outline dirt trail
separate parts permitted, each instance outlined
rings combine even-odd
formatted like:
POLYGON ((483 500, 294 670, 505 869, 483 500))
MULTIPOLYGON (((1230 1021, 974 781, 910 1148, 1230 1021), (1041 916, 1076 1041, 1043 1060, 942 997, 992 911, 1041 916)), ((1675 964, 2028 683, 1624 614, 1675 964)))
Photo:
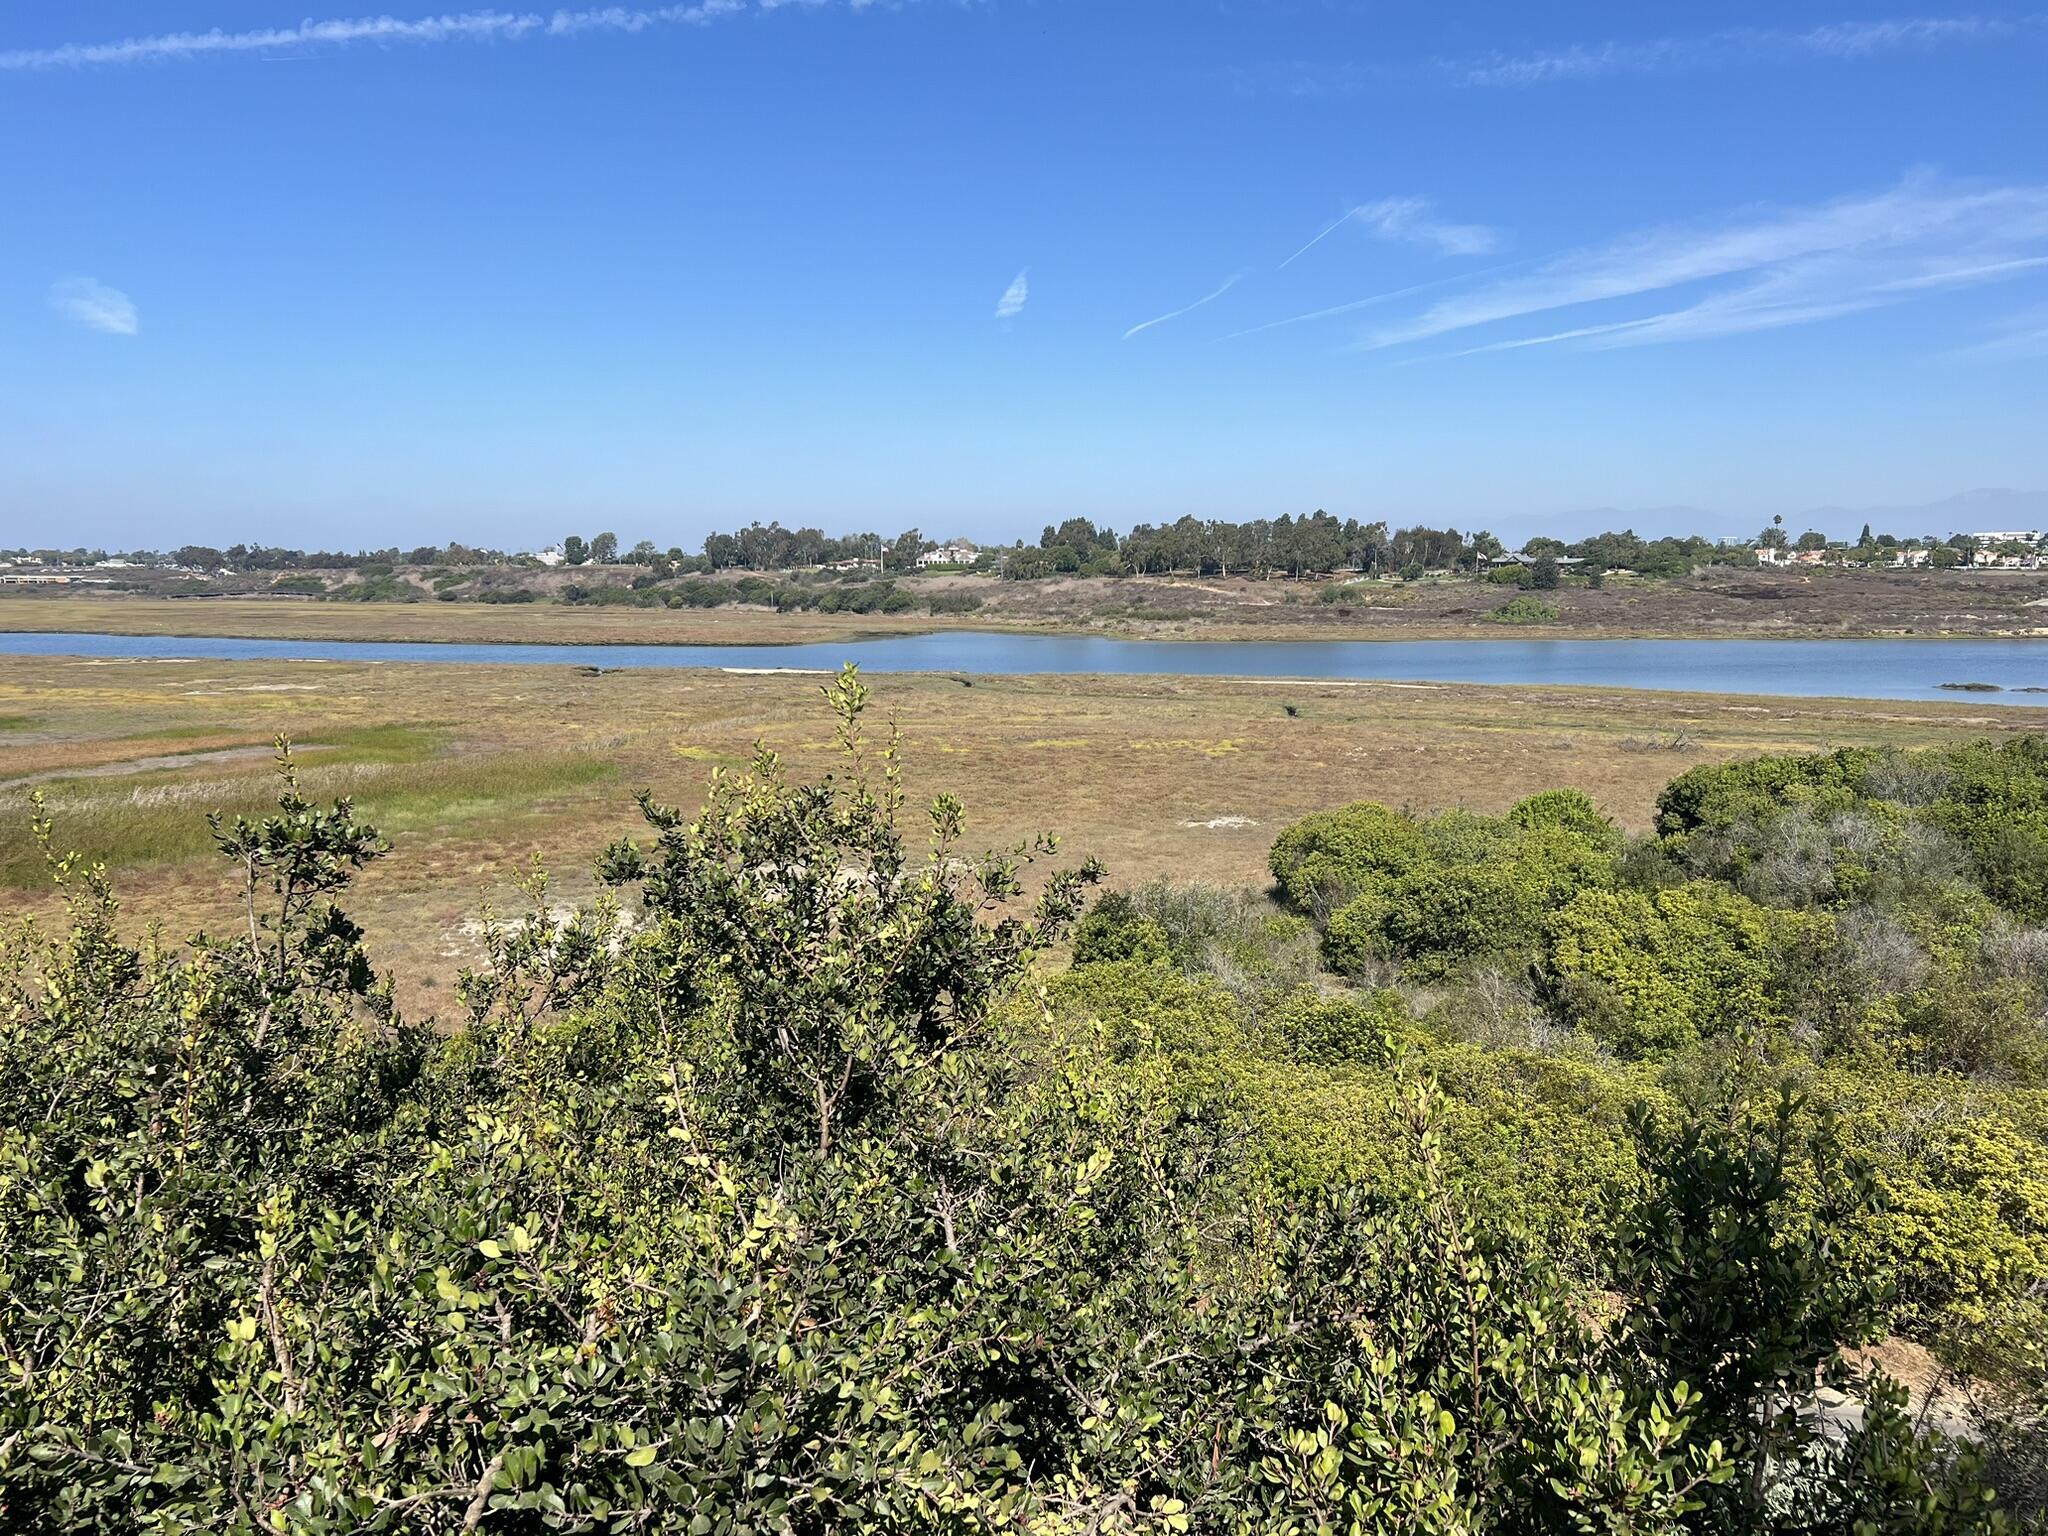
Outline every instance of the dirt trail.
POLYGON ((158 770, 207 765, 272 756, 275 749, 268 746, 247 746, 179 754, 155 755, 89 767, 49 769, 23 776, 0 778, 0 784, 15 787, 53 780, 115 777, 158 770))

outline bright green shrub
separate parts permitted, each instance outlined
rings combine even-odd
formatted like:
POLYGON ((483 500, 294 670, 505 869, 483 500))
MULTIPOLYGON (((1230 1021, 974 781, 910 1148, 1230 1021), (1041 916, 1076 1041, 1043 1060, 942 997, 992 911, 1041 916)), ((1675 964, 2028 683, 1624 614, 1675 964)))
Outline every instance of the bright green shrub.
POLYGON ((1127 893, 1106 890, 1077 925, 1073 943, 1073 963, 1079 967, 1105 961, 1138 960, 1162 963, 1170 958, 1169 939, 1164 929, 1156 922, 1141 915, 1127 893))
POLYGON ((1816 921, 1773 913, 1724 888, 1698 884, 1647 895, 1632 891, 1590 890, 1579 894, 1550 923, 1548 963, 1556 978, 1559 1001, 1573 1019, 1611 1047, 1628 1055, 1665 1052, 1750 1024, 1767 1027, 1787 1023, 1778 959, 1789 923, 1816 921))
POLYGON ((1972 744, 1943 752, 1935 756, 1944 782, 1940 793, 1922 814, 1955 837, 1970 851, 1979 881, 1996 901, 2028 922, 2048 919, 2048 738, 2032 735, 2005 742, 1972 744))
POLYGON ((1399 1057, 1415 1030, 1399 993, 1385 990, 1366 996, 1327 997, 1313 992, 1298 992, 1264 1015, 1255 1033, 1255 1047, 1262 1053, 1302 1064, 1329 1067, 1345 1062, 1386 1067, 1399 1057))
POLYGON ((1383 888, 1353 898, 1331 915, 1322 936, 1320 950, 1326 964, 1338 974, 1355 978, 1367 974, 1375 962, 1388 953, 1384 929, 1390 906, 1383 888))
POLYGON ((1501 857, 1512 844, 1516 832, 1504 818, 1484 815, 1454 807, 1417 822, 1433 860, 1445 864, 1477 863, 1501 857))
POLYGON ((1611 853, 1618 851, 1623 841, 1619 827, 1600 812, 1590 796, 1576 789, 1554 789, 1526 798, 1510 808, 1505 819, 1513 825, 1529 831, 1557 831, 1576 837, 1594 849, 1611 853))
POLYGON ((1534 946, 1546 913, 1544 885, 1529 879, 1526 867, 1504 862, 1422 867, 1402 877, 1388 888, 1382 932, 1409 971, 1419 976, 1444 976, 1464 961, 1483 954, 1511 953, 1534 946))
POLYGON ((1819 1077, 1814 1091, 1838 1116, 1846 1142, 1869 1166, 1886 1199, 1851 1232, 1854 1260, 1888 1275, 1895 1286, 1896 1325, 1928 1338, 1980 1328, 2022 1305, 2048 1327, 2048 1092, 1991 1088, 1952 1077, 1929 1077, 1903 1072, 1850 1072, 1837 1069, 1819 1077))
POLYGON ((1682 838, 1703 829, 1723 830, 1764 820, 1790 804, 1842 809, 1855 804, 1866 772, 1882 755, 1870 749, 1845 749, 1822 754, 1770 757, 1697 767, 1679 776, 1660 794, 1657 804, 1659 832, 1668 838, 1682 838))
POLYGON ((1368 886, 1402 873, 1428 857, 1428 844, 1414 819, 1369 800, 1305 817, 1282 831, 1270 854, 1269 865, 1284 899, 1298 911, 1325 915, 1368 886))
POLYGON ((1384 887, 1380 936, 1414 975, 1440 978, 1475 957, 1495 956, 1517 961, 1535 956, 1550 917, 1585 889, 1606 887, 1615 879, 1612 857, 1572 830, 1554 826, 1531 829, 1454 814, 1429 823, 1431 838, 1447 851, 1461 846, 1467 860, 1419 866, 1384 887))
POLYGON ((1421 1048, 1411 1059, 1414 1071, 1426 1073, 1443 1093, 1446 1158, 1455 1182, 1481 1204, 1542 1234, 1550 1253, 1583 1264, 1612 1228, 1619 1195, 1638 1186, 1642 1170, 1629 1119, 1633 1109, 1649 1103, 1668 1116, 1673 1106, 1660 1085, 1642 1069, 1603 1065, 1558 1054, 1517 1049, 1501 1050, 1460 1043, 1441 1043, 1421 1048))
POLYGON ((1121 1059, 1149 1053, 1204 1054, 1243 1048, 1245 1013, 1235 997, 1211 978, 1186 976, 1177 967, 1139 959, 1079 965, 1048 982, 1048 997, 1057 1016, 1079 1022, 1100 1022, 1113 1052, 1121 1059))
POLYGON ((1618 836, 1583 797, 1561 794, 1524 802, 1515 818, 1494 818, 1453 810, 1421 822, 1369 802, 1301 821, 1283 832, 1273 851, 1272 866, 1290 900, 1326 915, 1321 947, 1325 962, 1342 975, 1363 975, 1382 957, 1395 957, 1416 976, 1441 977, 1482 955, 1523 956, 1535 953, 1547 916, 1582 889, 1613 883, 1618 836))

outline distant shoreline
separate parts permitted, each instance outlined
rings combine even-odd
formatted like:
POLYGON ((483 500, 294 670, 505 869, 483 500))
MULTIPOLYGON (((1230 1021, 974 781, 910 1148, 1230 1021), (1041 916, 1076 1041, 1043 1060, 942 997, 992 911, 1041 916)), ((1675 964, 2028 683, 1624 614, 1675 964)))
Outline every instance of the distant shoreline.
POLYGON ((2048 637, 2048 572, 1745 573, 1708 572, 1693 578, 1566 587, 1540 596, 1557 611, 1556 621, 1512 624, 1490 618, 1515 592, 1468 581, 1363 584, 1329 602, 1308 582, 1089 578, 1017 583, 968 578, 925 578, 910 584, 920 595, 970 590, 983 600, 972 613, 785 612, 737 605, 706 609, 530 603, 356 602, 246 595, 168 598, 114 593, 0 592, 0 631, 430 643, 559 644, 791 645, 960 632, 1067 635, 1164 641, 1324 641, 1511 639, 2012 639, 2048 637))
POLYGON ((566 671, 597 677, 634 673, 827 676, 849 662, 878 677, 938 675, 972 688, 979 681, 1100 677, 1256 682, 1307 680, 1480 691, 1502 687, 1926 703, 1959 693, 1999 696, 1998 703, 2048 708, 2048 639, 2011 638, 1754 640, 1533 640, 1510 634, 1479 640, 1423 640, 1329 643, 1314 640, 1181 642, 986 630, 896 635, 866 640, 822 639, 804 645, 424 642, 257 637, 0 632, 0 652, 70 667, 150 668, 167 664, 232 667, 271 663, 382 668, 566 671))

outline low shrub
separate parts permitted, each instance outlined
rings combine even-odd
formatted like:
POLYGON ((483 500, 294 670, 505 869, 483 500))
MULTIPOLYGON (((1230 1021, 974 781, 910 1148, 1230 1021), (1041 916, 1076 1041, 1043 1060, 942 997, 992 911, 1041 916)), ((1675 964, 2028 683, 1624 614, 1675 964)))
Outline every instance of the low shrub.
POLYGON ((1490 622, 1507 625, 1531 625, 1555 623, 1560 617, 1558 608, 1539 598, 1524 595, 1512 598, 1486 616, 1490 622))

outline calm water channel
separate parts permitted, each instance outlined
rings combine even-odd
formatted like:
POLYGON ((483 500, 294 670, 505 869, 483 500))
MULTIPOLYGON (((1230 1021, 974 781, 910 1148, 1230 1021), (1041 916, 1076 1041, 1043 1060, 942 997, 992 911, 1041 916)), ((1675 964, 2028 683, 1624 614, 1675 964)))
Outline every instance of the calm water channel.
POLYGON ((1551 684, 1806 697, 1968 700, 2048 707, 2048 683, 2048 640, 1573 640, 1505 638, 1497 640, 1266 642, 1139 641, 1082 636, 949 632, 798 645, 576 645, 353 642, 242 638, 141 637, 78 633, 0 633, 0 654, 160 659, 552 664, 588 666, 830 670, 851 659, 871 671, 944 671, 977 674, 1170 674, 1247 678, 1350 679, 1481 684, 1551 684), (1999 693, 1956 693, 1941 684, 1997 684, 1999 693))

